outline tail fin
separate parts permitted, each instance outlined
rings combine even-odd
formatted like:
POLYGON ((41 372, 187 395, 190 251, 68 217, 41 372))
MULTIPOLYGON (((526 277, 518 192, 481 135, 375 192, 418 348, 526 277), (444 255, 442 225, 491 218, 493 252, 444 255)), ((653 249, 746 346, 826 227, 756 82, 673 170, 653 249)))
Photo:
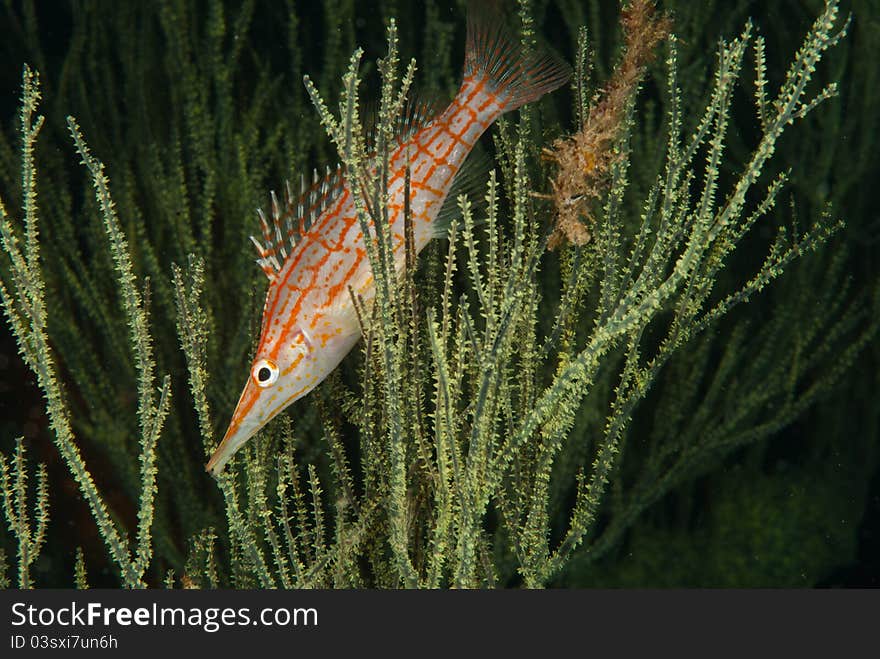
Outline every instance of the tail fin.
POLYGON ((464 71, 465 77, 483 78, 486 83, 504 104, 504 111, 510 111, 535 100, 565 84, 571 75, 570 67, 562 60, 548 52, 539 50, 526 54, 521 43, 504 26, 500 16, 479 1, 469 3, 468 11, 467 40, 464 71))

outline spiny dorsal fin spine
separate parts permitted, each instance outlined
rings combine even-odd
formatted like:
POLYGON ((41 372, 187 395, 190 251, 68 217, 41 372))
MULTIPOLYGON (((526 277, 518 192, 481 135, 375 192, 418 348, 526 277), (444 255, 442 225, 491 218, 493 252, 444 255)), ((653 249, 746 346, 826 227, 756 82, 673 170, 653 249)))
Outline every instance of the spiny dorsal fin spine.
POLYGON ((301 172, 300 177, 300 194, 298 198, 297 205, 298 228, 301 234, 305 232, 305 208, 304 201, 306 198, 307 192, 307 188, 305 175, 301 172))
MULTIPOLYGON (((293 222, 293 217, 292 213, 285 213, 286 234, 292 250, 297 243, 296 232, 293 222)), ((289 180, 285 180, 285 207, 288 209, 293 208, 294 202, 289 180)))
POLYGON ((275 232, 275 243, 277 250, 281 255, 283 259, 287 259, 287 251, 285 247, 285 237, 282 228, 282 216, 277 197, 273 189, 270 193, 271 209, 275 232))
POLYGON ((270 249, 272 241, 270 228, 266 217, 262 209, 258 207, 257 212, 260 220, 261 228, 265 245, 264 251, 268 251, 270 249))
POLYGON ((255 237, 251 237, 260 257, 257 262, 270 280, 274 280, 275 276, 282 269, 275 255, 281 255, 282 261, 286 260, 297 244, 309 230, 314 222, 330 205, 337 197, 342 188, 341 168, 332 169, 328 167, 324 176, 319 176, 318 171, 313 169, 312 183, 308 186, 305 175, 300 177, 300 193, 295 199, 288 180, 285 184, 285 197, 283 207, 274 191, 270 191, 270 212, 272 220, 271 224, 262 208, 257 209, 260 222, 263 243, 259 242, 255 237))
POLYGON ((261 258, 262 259, 266 257, 266 252, 261 244, 254 236, 250 236, 250 239, 256 248, 261 258))

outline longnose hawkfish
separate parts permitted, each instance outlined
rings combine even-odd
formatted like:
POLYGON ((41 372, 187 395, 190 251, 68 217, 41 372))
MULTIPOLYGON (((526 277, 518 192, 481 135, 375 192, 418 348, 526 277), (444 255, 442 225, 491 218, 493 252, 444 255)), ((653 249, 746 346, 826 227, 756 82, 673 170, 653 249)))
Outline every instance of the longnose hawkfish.
MULTIPOLYGON (((272 195, 273 230, 261 211, 264 244, 253 239, 261 258, 257 261, 269 278, 260 338, 248 378, 222 442, 207 463, 206 469, 217 476, 232 456, 272 418, 318 385, 339 363, 362 335, 351 292, 370 300, 375 288, 355 203, 346 177, 338 171, 317 182, 297 200, 289 192, 284 206, 272 195), (287 246, 280 226, 289 227, 287 246)), ((415 250, 420 252, 437 233, 438 216, 467 156, 488 127, 503 114, 535 100, 567 82, 569 67, 547 53, 526 53, 496 19, 483 12, 470 11, 468 21, 463 83, 449 106, 432 118, 424 118, 399 138, 389 154, 387 201, 389 227, 397 270, 403 269, 405 182, 409 168, 409 206, 415 250)))

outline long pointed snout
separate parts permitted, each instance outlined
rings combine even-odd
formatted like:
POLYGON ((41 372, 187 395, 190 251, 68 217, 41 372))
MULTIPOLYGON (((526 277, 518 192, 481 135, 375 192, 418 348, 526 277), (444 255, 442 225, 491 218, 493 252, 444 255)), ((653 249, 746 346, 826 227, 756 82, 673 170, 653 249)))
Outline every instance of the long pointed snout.
POLYGON ((241 395, 230 423, 222 441, 211 457, 206 466, 206 470, 216 477, 222 472, 225 466, 233 456, 265 423, 268 419, 261 421, 254 408, 259 396, 259 390, 249 381, 241 395))

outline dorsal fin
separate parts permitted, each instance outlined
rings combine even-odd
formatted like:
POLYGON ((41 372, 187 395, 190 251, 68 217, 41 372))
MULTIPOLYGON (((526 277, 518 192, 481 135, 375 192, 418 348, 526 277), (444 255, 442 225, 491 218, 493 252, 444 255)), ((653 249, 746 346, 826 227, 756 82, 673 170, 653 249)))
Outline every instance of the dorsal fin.
POLYGON ((411 93, 404 109, 398 121, 395 131, 395 136, 399 143, 403 143, 410 139, 413 135, 437 117, 448 104, 423 93, 411 93))
MULTIPOLYGON (((395 144, 403 144, 440 114, 446 105, 439 100, 424 94, 410 92, 403 110, 397 118, 393 130, 393 141, 390 147, 393 151, 395 144)), ((379 118, 378 108, 373 103, 364 113, 363 125, 367 151, 373 159, 377 150, 377 129, 379 118)))
POLYGON ((319 177, 317 170, 313 171, 312 183, 308 184, 304 175, 300 176, 300 193, 294 197, 289 180, 285 185, 284 205, 282 207, 274 191, 270 192, 270 218, 267 217, 262 208, 257 209, 262 231, 262 243, 254 236, 250 237, 258 252, 259 257, 256 262, 272 282, 281 268, 284 261, 319 216, 339 195, 343 187, 341 166, 333 170, 327 168, 323 177, 319 177))

